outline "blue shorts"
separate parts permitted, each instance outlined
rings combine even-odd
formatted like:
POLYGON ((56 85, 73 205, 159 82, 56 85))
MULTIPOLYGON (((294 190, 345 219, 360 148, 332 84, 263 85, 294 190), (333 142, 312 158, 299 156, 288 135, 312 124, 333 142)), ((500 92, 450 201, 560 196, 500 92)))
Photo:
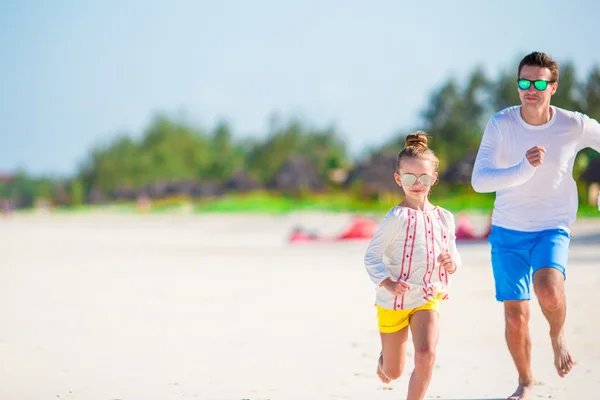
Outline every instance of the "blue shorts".
POLYGON ((566 279, 566 270, 570 240, 570 234, 562 229, 552 229, 535 232, 527 232, 512 230, 493 225, 488 240, 491 245, 491 253, 493 274, 495 282, 496 297, 497 301, 514 300, 530 300, 531 296, 530 290, 532 278, 538 269, 548 267, 558 269, 566 279))

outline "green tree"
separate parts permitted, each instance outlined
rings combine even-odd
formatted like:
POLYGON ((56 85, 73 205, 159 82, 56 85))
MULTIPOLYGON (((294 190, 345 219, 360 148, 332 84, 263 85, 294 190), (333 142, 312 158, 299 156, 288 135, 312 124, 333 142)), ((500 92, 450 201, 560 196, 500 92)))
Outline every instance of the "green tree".
POLYGON ((244 163, 244 159, 239 157, 240 155, 236 148, 233 141, 231 129, 225 121, 220 121, 217 125, 212 136, 211 146, 211 153, 212 161, 207 171, 207 176, 218 181, 223 182, 230 178, 234 172, 243 167, 244 163))
POLYGON ((74 179, 70 185, 70 195, 71 205, 76 207, 80 206, 84 203, 85 199, 85 194, 83 182, 79 179, 74 179))

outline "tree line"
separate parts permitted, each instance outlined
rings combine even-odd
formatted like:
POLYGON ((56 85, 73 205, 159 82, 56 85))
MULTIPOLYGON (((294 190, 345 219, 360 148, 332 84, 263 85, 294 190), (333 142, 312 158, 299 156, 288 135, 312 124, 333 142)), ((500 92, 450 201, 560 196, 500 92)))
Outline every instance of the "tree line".
MULTIPOLYGON (((49 177, 35 177, 19 170, 9 182, 0 183, 0 198, 9 199, 19 207, 30 207, 37 199, 44 198, 61 205, 79 205, 85 203, 99 203, 125 199, 132 200, 141 194, 151 197, 172 194, 193 194, 199 197, 223 194, 244 187, 248 190, 263 188, 281 192, 290 186, 306 184, 308 191, 360 186, 360 176, 351 172, 363 160, 352 159, 339 131, 335 126, 317 127, 298 119, 283 121, 273 118, 264 139, 236 137, 227 121, 220 122, 209 130, 166 115, 156 115, 138 140, 122 134, 105 145, 94 146, 75 175, 68 179, 56 180, 49 177), (344 174, 357 182, 342 182, 344 174), (311 176, 302 182, 301 175, 311 176)), ((431 135, 431 146, 441 160, 441 172, 477 151, 486 121, 493 112, 519 103, 516 85, 516 68, 504 70, 493 79, 481 68, 474 68, 463 82, 452 76, 431 94, 420 116, 421 123, 413 129, 423 129, 431 135)), ((561 65, 559 89, 553 98, 553 105, 583 112, 600 121, 600 67, 596 66, 582 79, 578 79, 575 64, 568 62, 561 65)), ((367 160, 390 150, 397 152, 402 148, 408 130, 397 132, 386 142, 374 148, 365 156, 367 160)), ((587 150, 578 155, 575 171, 576 178, 597 153, 587 150)))

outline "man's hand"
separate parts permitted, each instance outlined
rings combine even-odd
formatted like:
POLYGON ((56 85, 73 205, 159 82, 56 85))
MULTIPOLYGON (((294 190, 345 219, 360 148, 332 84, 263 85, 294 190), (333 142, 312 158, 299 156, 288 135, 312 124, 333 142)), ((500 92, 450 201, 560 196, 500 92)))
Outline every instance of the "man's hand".
POLYGON ((456 270, 457 268, 456 264, 452 258, 452 257, 448 252, 444 252, 439 255, 437 260, 440 264, 449 274, 453 274, 456 270))
POLYGON ((535 146, 527 151, 526 154, 527 159, 532 166, 536 167, 542 164, 543 164, 544 153, 546 152, 545 148, 541 146, 535 146))
POLYGON ((381 284, 381 286, 388 290, 391 294, 395 296, 399 296, 404 294, 410 290, 410 285, 406 282, 401 280, 395 281, 390 278, 386 278, 381 284))

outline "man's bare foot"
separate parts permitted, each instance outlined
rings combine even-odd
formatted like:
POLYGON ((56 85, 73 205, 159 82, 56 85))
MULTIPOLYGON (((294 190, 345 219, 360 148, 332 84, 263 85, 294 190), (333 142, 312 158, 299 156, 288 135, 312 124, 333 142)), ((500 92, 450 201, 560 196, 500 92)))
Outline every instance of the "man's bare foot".
POLYGON ((383 369, 383 356, 381 353, 378 362, 377 370, 377 374, 382 382, 386 384, 390 383, 390 379, 384 374, 383 369))
POLYGON ((559 376, 564 377, 569 373, 574 365, 574 360, 567 347, 566 340, 564 339, 564 335, 561 333, 555 337, 551 337, 552 345, 554 353, 554 362, 559 376))
POLYGON ((519 384, 519 385, 516 391, 510 396, 509 396, 507 400, 529 400, 531 396, 533 388, 533 383, 529 383, 531 384, 519 384))

